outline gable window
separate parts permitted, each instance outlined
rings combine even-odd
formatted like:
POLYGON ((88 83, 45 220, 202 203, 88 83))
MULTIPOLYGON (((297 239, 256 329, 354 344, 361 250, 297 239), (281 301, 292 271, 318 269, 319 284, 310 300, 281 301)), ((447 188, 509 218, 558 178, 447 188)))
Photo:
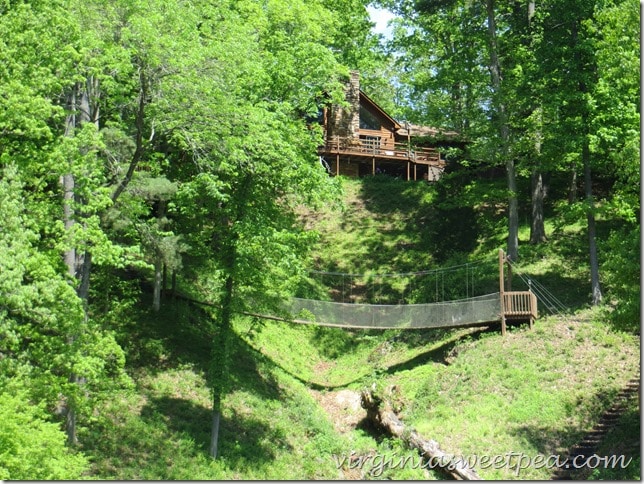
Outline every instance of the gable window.
POLYGON ((359 115, 360 121, 359 125, 360 129, 381 130, 382 125, 380 120, 373 114, 368 110, 361 105, 359 115))

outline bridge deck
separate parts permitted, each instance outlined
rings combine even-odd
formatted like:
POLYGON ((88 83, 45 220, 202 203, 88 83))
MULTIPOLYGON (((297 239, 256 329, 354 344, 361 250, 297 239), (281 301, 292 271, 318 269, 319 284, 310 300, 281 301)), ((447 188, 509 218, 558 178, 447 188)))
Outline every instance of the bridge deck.
POLYGON ((326 326, 363 329, 411 329, 463 327, 488 324, 498 322, 525 320, 531 324, 537 316, 537 300, 533 293, 526 291, 503 293, 503 303, 500 292, 461 300, 424 304, 412 304, 390 305, 341 303, 329 301, 322 301, 294 298, 289 309, 293 322, 326 326))

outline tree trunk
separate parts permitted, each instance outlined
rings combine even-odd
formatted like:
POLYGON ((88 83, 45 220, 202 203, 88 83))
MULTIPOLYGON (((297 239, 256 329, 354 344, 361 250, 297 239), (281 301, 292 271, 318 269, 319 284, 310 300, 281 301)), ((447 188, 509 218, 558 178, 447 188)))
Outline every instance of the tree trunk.
MULTIPOLYGON (((154 269, 153 300, 153 309, 156 313, 160 310, 161 298, 161 290, 164 283, 164 262, 163 253, 157 249, 155 254, 154 269)), ((157 217, 157 226, 159 230, 162 230, 165 224, 164 222, 165 212, 165 201, 160 199, 159 203, 157 217)))
MULTIPOLYGON (((582 142, 582 151, 581 155, 584 177, 584 189, 588 230, 589 246, 589 259, 591 279, 592 305, 599 305, 602 300, 602 294, 599 276, 599 267, 596 240, 596 224, 594 212, 595 207, 592 186, 591 161, 591 156, 589 144, 589 136, 588 132, 584 132, 582 142)), ((576 21, 573 25, 572 34, 576 48, 574 55, 576 63, 579 67, 583 66, 582 53, 577 45, 578 39, 579 26, 576 21)), ((582 124, 586 129, 589 125, 589 114, 587 106, 583 106, 581 117, 582 124)), ((578 88, 580 93, 586 94, 588 90, 586 82, 583 78, 579 81, 578 88)))
POLYGON ((218 455, 218 447, 219 433, 221 413, 221 395, 213 395, 213 409, 211 425, 211 435, 210 450, 210 454, 213 459, 216 459, 218 455))
MULTIPOLYGON (((87 123, 94 123, 98 129, 99 109, 98 103, 99 91, 99 80, 93 76, 89 76, 84 83, 76 83, 72 88, 67 99, 68 114, 65 123, 65 136, 74 137, 76 129, 87 123)), ((89 294, 89 281, 92 261, 90 251, 85 251, 81 256, 72 244, 64 253, 64 260, 69 274, 77 281, 76 292, 83 305, 85 324, 87 321, 87 302, 89 294)), ((83 201, 78 199, 75 190, 75 183, 73 171, 73 160, 70 160, 70 172, 62 176, 63 191, 63 219, 66 232, 71 235, 73 227, 78 221, 74 203, 81 205, 83 201)), ((66 428, 67 440, 70 445, 76 445, 78 441, 76 430, 76 414, 74 402, 68 400, 66 411, 66 428)), ((87 380, 83 377, 72 373, 69 378, 71 382, 81 385, 87 380)), ((68 338, 68 344, 73 344, 79 334, 70 334, 68 338)))
POLYGON ((518 261, 518 227, 519 223, 518 210, 518 204, 516 178, 516 172, 513 160, 508 159, 506 165, 508 181, 509 198, 508 203, 509 207, 508 222, 508 257, 513 261, 518 261))
POLYGON ((367 419, 371 421, 377 426, 383 428, 391 435, 401 439, 412 448, 418 450, 425 459, 435 467, 439 468, 457 480, 482 480, 473 469, 466 466, 464 462, 458 458, 442 451, 436 441, 424 439, 415 430, 404 425, 393 411, 393 406, 389 398, 376 395, 370 390, 364 390, 361 395, 362 406, 367 410, 367 419))
MULTIPOLYGON (((61 181, 63 190, 63 220, 65 232, 71 236, 75 222, 75 181, 73 171, 73 160, 69 161, 69 172, 65 174, 61 177, 61 181)), ((71 396, 67 395, 65 401, 65 429, 68 445, 74 446, 78 443, 76 429, 76 416, 75 405, 71 396)), ((68 96, 67 101, 68 114, 65 123, 65 136, 72 137, 75 131, 77 122, 77 96, 79 87, 75 84, 68 96)), ((69 240, 69 246, 65 251, 63 256, 67 271, 74 282, 78 278, 77 269, 77 256, 75 247, 72 240, 69 240)), ((71 345, 75 342, 76 335, 70 333, 67 337, 67 344, 71 345)), ((76 375, 72 373, 69 377, 69 382, 76 383, 77 379, 76 375)))
MULTIPOLYGON (((65 413, 65 431, 67 438, 67 444, 70 446, 76 446, 78 442, 76 427, 77 418, 75 409, 76 405, 68 399, 69 397, 66 398, 64 411, 65 413)), ((76 375, 72 374, 68 380, 72 383, 78 384, 78 380, 76 375)))
POLYGON ((234 275, 232 271, 235 264, 234 256, 229 260, 231 273, 226 278, 224 295, 219 320, 219 344, 213 348, 212 377, 213 405, 213 413, 211 425, 211 432, 210 455, 215 460, 218 455, 218 448, 219 430, 221 415, 221 407, 222 397, 226 389, 228 374, 228 338, 231 330, 234 281, 234 275))
POLYGON ((503 99, 502 86, 502 72, 498 54, 498 50, 496 30, 495 7, 494 0, 486 0, 486 5, 488 25, 488 35, 490 54, 490 63, 489 67, 494 98, 494 105, 498 117, 500 141, 501 146, 500 151, 506 167, 509 196, 508 201, 508 240, 507 255, 512 260, 518 260, 518 206, 516 176, 516 172, 514 160, 510 154, 509 144, 510 140, 510 133, 505 103, 503 99))
POLYGON ((545 187, 543 180, 543 176, 539 165, 538 164, 533 167, 531 179, 532 191, 531 201, 532 209, 530 241, 531 244, 537 244, 545 242, 547 240, 545 231, 544 220, 544 209, 545 187))
POLYGON ((223 259, 226 276, 223 295, 219 317, 219 346, 214 344, 211 366, 213 401, 213 412, 211 432, 210 455, 215 460, 218 455, 218 449, 219 429, 221 417, 221 403, 228 386, 229 338, 232 333, 232 321, 237 262, 237 247, 239 234, 235 230, 235 223, 244 219, 248 193, 253 179, 252 174, 247 174, 239 188, 236 200, 232 201, 236 206, 232 219, 224 219, 221 225, 229 229, 228 243, 223 255, 223 259))
POLYGON ((573 161, 570 168, 570 182, 568 188, 568 203, 571 204, 575 203, 577 200, 577 168, 575 162, 573 161))
MULTIPOLYGON (((77 129, 85 123, 93 123, 98 130, 99 124, 99 112, 100 86, 98 78, 89 75, 83 83, 77 83, 72 87, 67 99, 68 114, 65 121, 65 136, 73 137, 77 129)), ((91 253, 87 251, 80 257, 73 244, 63 255, 68 272, 77 282, 76 292, 83 304, 85 322, 87 322, 87 309, 92 261, 91 253)), ((83 212, 75 212, 74 202, 79 204, 83 202, 76 197, 73 169, 73 160, 70 160, 70 172, 62 176, 63 194, 63 220, 66 231, 69 235, 75 223, 78 223, 77 216, 83 212)), ((142 146, 140 133, 138 131, 137 144, 137 150, 131 162, 126 176, 112 196, 112 200, 116 201, 131 179, 131 175, 142 155, 142 146)), ((66 431, 68 443, 72 445, 77 444, 76 423, 76 414, 73 401, 68 401, 66 411, 66 431)), ((137 128, 142 129, 143 125, 144 88, 141 88, 141 96, 140 109, 137 113, 137 128)), ((72 373, 69 380, 80 385, 87 380, 83 377, 72 373)), ((79 335, 69 335, 68 340, 71 345, 79 335)))
MULTIPOLYGON (((61 182, 63 189, 63 219, 65 232, 69 234, 71 233, 74 223, 73 207, 75 188, 75 181, 72 173, 67 173, 61 177, 61 182)), ((71 246, 65 250, 63 257, 68 273, 72 278, 76 278, 76 252, 75 247, 71 246)))
POLYGON ((164 266, 162 258, 158 254, 154 263, 154 275, 153 298, 153 310, 158 313, 160 309, 161 299, 161 291, 163 279, 163 266, 164 266))
POLYGON ((602 299, 602 294, 599 277, 599 267, 596 240, 596 228, 594 210, 594 199, 592 191, 592 181, 590 161, 590 152, 587 140, 584 140, 584 145, 582 149, 582 157, 584 169, 584 179, 585 195, 587 207, 587 217, 589 244, 589 252, 591 279, 592 297, 592 304, 597 305, 601 303, 602 299))

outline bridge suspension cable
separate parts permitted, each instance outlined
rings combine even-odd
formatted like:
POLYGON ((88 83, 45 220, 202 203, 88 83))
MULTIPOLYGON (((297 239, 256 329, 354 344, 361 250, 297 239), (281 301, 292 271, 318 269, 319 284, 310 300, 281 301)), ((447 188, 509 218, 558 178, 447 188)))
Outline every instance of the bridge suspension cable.
POLYGON ((432 303, 462 299, 487 294, 496 291, 498 286, 494 279, 494 259, 480 259, 456 265, 418 271, 394 272, 371 272, 361 273, 345 271, 321 270, 312 269, 308 271, 310 284, 318 289, 317 299, 330 299, 336 302, 349 303, 393 304, 432 303))
POLYGON ((419 271, 391 273, 354 273, 331 271, 315 270, 311 269, 306 272, 314 274, 334 276, 357 277, 363 277, 367 276, 376 277, 386 277, 390 278, 416 276, 428 275, 447 272, 454 272, 465 268, 469 268, 488 263, 494 262, 494 259, 489 258, 485 259, 480 259, 461 264, 440 268, 431 269, 419 271))
POLYGON ((537 297, 540 302, 542 302, 545 307, 551 315, 562 315, 568 311, 568 309, 554 294, 538 281, 526 275, 523 275, 516 265, 509 261, 509 263, 512 268, 514 274, 516 274, 537 297))

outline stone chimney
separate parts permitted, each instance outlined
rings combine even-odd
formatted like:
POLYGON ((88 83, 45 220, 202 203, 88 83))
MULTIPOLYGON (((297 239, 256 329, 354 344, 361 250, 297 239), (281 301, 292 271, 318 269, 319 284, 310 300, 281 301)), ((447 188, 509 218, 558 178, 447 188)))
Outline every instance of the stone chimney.
POLYGON ((360 85, 359 71, 351 71, 350 79, 345 88, 345 99, 349 105, 348 107, 333 106, 331 109, 331 115, 329 119, 330 125, 329 124, 328 134, 333 137, 337 136, 342 139, 346 139, 350 144, 352 140, 359 140, 359 131, 360 85))
POLYGON ((349 83, 346 90, 346 99, 349 104, 349 130, 348 128, 349 136, 359 140, 360 106, 360 78, 359 71, 351 71, 351 75, 349 83))

